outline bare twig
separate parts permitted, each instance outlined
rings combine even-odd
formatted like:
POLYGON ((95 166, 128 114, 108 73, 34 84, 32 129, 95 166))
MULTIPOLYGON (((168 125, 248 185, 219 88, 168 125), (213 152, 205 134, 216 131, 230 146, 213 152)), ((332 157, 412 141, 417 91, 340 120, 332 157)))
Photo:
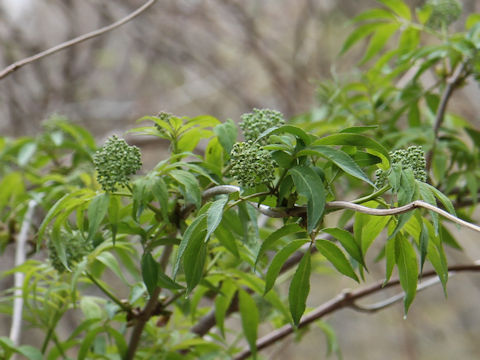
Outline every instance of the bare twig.
POLYGON ((432 165, 433 158, 436 147, 437 140, 440 128, 444 120, 446 110, 449 100, 455 89, 463 78, 462 79, 462 74, 465 68, 468 63, 468 60, 464 60, 458 65, 453 74, 447 81, 447 85, 442 95, 438 108, 435 119, 434 126, 434 136, 432 149, 428 153, 426 157, 426 168, 428 172, 432 165))
MULTIPOLYGON (((14 297, 12 321, 10 332, 10 339, 14 345, 18 345, 20 340, 23 305, 23 296, 22 291, 24 279, 24 274, 21 272, 14 272, 14 297)), ((24 263, 26 258, 26 250, 25 246, 27 241, 28 233, 32 220, 34 209, 37 204, 35 200, 29 200, 28 206, 17 241, 15 252, 15 266, 18 266, 24 263)))
POLYGON ((135 18, 141 14, 154 4, 158 0, 148 0, 146 3, 125 17, 109 25, 77 37, 34 55, 18 61, 10 65, 1 71, 0 72, 0 79, 4 78, 24 66, 31 63, 51 55, 67 48, 78 44, 85 41, 102 35, 116 29, 135 18))
MULTIPOLYGON (((394 279, 385 284, 381 281, 364 288, 349 292, 343 292, 315 309, 309 313, 303 316, 297 328, 302 328, 319 319, 329 314, 346 307, 352 307, 355 301, 359 299, 384 290, 386 288, 392 287, 400 284, 399 279, 394 279)), ((257 350, 261 350, 274 344, 280 340, 291 334, 295 331, 294 327, 289 324, 275 330, 261 338, 257 342, 257 350)), ((480 271, 480 264, 476 263, 471 265, 455 265, 448 268, 449 272, 462 272, 471 271, 476 272, 480 271)), ((248 358, 251 354, 250 349, 245 349, 234 357, 235 360, 242 360, 248 358)), ((422 278, 432 277, 436 275, 435 270, 422 273, 422 278)))

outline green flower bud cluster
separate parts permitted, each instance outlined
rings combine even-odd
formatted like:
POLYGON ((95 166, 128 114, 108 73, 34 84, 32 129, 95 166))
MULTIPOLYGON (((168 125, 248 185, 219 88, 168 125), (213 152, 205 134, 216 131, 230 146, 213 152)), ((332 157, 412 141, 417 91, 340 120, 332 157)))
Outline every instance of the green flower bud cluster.
MULTIPOLYGON (((277 111, 268 109, 258 109, 254 108, 252 113, 247 113, 241 116, 242 121, 238 124, 243 131, 244 135, 246 141, 256 141, 261 133, 268 129, 272 127, 284 125, 285 121, 283 115, 283 114, 277 111)), ((259 142, 266 145, 267 139, 261 139, 259 142)))
POLYGON ((230 154, 231 168, 230 173, 239 183, 242 187, 253 187, 257 185, 267 183, 275 179, 275 170, 276 164, 269 151, 265 150, 262 146, 252 141, 248 141, 246 142, 235 143, 230 154))
MULTIPOLYGON (((65 239, 66 243, 65 245, 66 259, 67 264, 70 269, 73 269, 78 262, 79 262, 93 250, 93 245, 81 236, 80 232, 75 232, 71 233, 63 232, 62 235, 62 239, 65 239)), ((50 239, 47 244, 49 259, 53 267, 60 273, 64 273, 67 269, 60 259, 58 255, 57 249, 50 239)))
POLYGON ((462 7, 461 3, 457 0, 430 0, 425 4, 431 7, 432 11, 428 20, 425 26, 435 29, 440 29, 445 26, 448 26, 460 18, 462 11, 462 7))
MULTIPOLYGON (((407 169, 411 169, 414 175, 415 179, 424 182, 428 179, 427 178, 425 154, 421 146, 411 146, 406 149, 400 149, 390 152, 391 163, 392 167, 399 166, 404 170, 407 169)), ((389 172, 378 169, 375 174, 376 176, 376 180, 375 184, 378 188, 385 184, 389 172)))
MULTIPOLYGON (((173 114, 166 112, 161 112, 157 114, 157 118, 168 123, 170 123, 170 120, 173 116, 173 114)), ((159 125, 155 123, 154 125, 155 127, 160 133, 165 134, 165 129, 163 128, 159 125)))
POLYGON ((135 146, 129 146, 123 139, 119 139, 115 134, 106 141, 103 147, 96 152, 93 159, 97 172, 97 180, 105 191, 112 192, 116 190, 116 184, 123 186, 128 184, 130 176, 136 173, 141 167, 141 157, 139 148, 135 146))

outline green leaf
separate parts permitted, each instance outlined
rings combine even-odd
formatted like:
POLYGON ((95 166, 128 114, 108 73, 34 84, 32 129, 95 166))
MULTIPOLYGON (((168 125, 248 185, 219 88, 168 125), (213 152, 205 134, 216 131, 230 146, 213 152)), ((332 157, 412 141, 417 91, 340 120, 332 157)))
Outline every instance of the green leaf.
POLYGON ((217 136, 220 143, 225 150, 228 154, 231 152, 233 145, 236 141, 238 133, 237 125, 230 119, 225 122, 214 127, 213 130, 217 136))
POLYGON ((261 246, 257 254, 255 264, 257 264, 262 255, 269 249, 272 248, 275 243, 282 238, 288 235, 299 233, 305 233, 304 229, 299 226, 299 225, 295 223, 291 223, 285 225, 281 228, 273 232, 263 241, 261 246))
POLYGON ((307 250, 299 264, 290 284, 288 297, 289 299, 289 306, 294 325, 297 327, 306 307, 306 302, 310 289, 311 258, 311 252, 307 250))
POLYGON ((365 268, 366 268, 360 245, 355 241, 354 236, 350 232, 343 229, 337 228, 325 228, 327 229, 322 229, 322 231, 332 236, 340 242, 342 246, 353 259, 354 259, 365 268))
MULTIPOLYGON (((362 254, 365 255, 368 249, 377 237, 386 226, 388 222, 391 218, 391 216, 375 216, 359 213, 355 213, 354 230, 354 235, 356 240, 360 245, 362 250, 362 254)), ((373 205, 378 205, 374 202, 362 204, 366 206, 373 205)))
POLYGON ((168 188, 164 181, 161 177, 157 177, 150 183, 151 187, 151 191, 153 195, 160 205, 160 209, 162 216, 164 220, 168 220, 168 188))
POLYGON ((173 279, 175 279, 182 259, 186 248, 191 240, 197 238, 199 233, 206 231, 206 214, 202 214, 202 215, 196 218, 188 227, 185 231, 182 239, 179 246, 177 255, 173 270, 173 279))
POLYGON ((465 24, 465 28, 466 30, 470 30, 474 25, 480 22, 480 13, 473 13, 468 16, 466 21, 465 24))
POLYGON ((287 259, 296 251, 303 245, 309 242, 311 240, 303 239, 295 240, 291 241, 275 255, 270 264, 265 277, 265 289, 264 294, 267 294, 272 288, 279 274, 282 267, 287 259))
POLYGON ((188 172, 184 170, 174 169, 169 172, 169 175, 173 177, 176 181, 183 185, 184 189, 183 194, 187 202, 193 203, 198 209, 201 207, 201 193, 199 184, 195 176, 188 172))
POLYGON ((90 241, 92 240, 104 218, 107 213, 110 201, 108 193, 103 193, 96 196, 91 202, 88 208, 87 212, 87 216, 89 224, 88 232, 88 236, 87 240, 90 241))
POLYGON ((349 49, 359 41, 366 37, 376 30, 382 23, 375 22, 377 23, 370 23, 364 24, 356 28, 347 38, 344 43, 339 55, 341 55, 348 51, 349 49))
POLYGON ((372 20, 381 20, 388 21, 395 20, 395 16, 390 12, 384 9, 376 8, 372 9, 367 10, 359 15, 355 16, 352 20, 352 22, 356 22, 355 23, 363 21, 372 20))
POLYGON ((352 267, 350 263, 341 250, 335 244, 330 241, 326 240, 318 239, 316 242, 316 246, 318 250, 333 266, 341 273, 349 277, 358 282, 359 280, 352 267))
MULTIPOLYGON (((434 230, 432 226, 429 222, 424 219, 424 226, 428 229, 428 233, 429 237, 428 246, 427 257, 430 262, 435 270, 442 284, 445 296, 447 296, 448 267, 447 260, 441 241, 440 236, 436 235, 434 230)), ((441 230, 440 234, 443 232, 441 230)))
POLYGON ((383 24, 377 28, 374 34, 370 40, 369 44, 364 56, 360 62, 361 65, 365 63, 376 55, 382 50, 387 42, 391 37, 399 28, 401 24, 393 23, 388 24, 383 24))
POLYGON ((0 209, 3 209, 7 204, 10 199, 24 192, 24 182, 21 173, 17 172, 11 172, 3 176, 3 179, 0 180, 0 209))
POLYGON ((123 272, 116 258, 111 253, 107 251, 104 251, 96 257, 96 260, 99 261, 109 268, 116 275, 122 280, 126 283, 128 283, 126 279, 123 274, 123 272))
POLYGON ((422 226, 419 238, 419 246, 418 246, 420 253, 420 273, 424 272, 423 271, 424 264, 428 253, 429 237, 428 230, 424 224, 422 222, 422 226))
POLYGON ((368 149, 370 153, 379 157, 382 159, 382 167, 387 170, 390 166, 390 159, 389 152, 381 144, 374 140, 366 136, 361 134, 343 133, 339 133, 324 137, 314 141, 311 145, 313 146, 320 145, 329 145, 350 146, 354 146, 360 148, 364 148, 368 149))
POLYGON ((307 230, 310 234, 314 230, 323 216, 325 205, 325 192, 322 179, 320 177, 313 169, 305 166, 297 166, 288 170, 289 173, 292 177, 298 193, 307 198, 307 230))
POLYGON ((368 177, 355 162, 351 157, 344 152, 327 146, 313 146, 305 149, 296 153, 297 157, 305 155, 318 155, 326 158, 330 160, 340 168, 346 173, 354 177, 366 182, 371 185, 374 186, 374 185, 368 177))
POLYGON ((234 282, 229 279, 225 279, 222 285, 219 293, 215 299, 215 317, 217 326, 219 329, 221 334, 225 339, 225 331, 224 322, 226 314, 235 293, 237 289, 234 282))
POLYGON ((416 295, 418 276, 418 266, 415 251, 410 242, 399 232, 395 238, 395 247, 396 261, 399 273, 400 283, 405 292, 404 307, 405 314, 407 314, 409 308, 416 295))
POLYGON ((37 144, 33 142, 29 142, 24 145, 19 151, 18 156, 18 165, 21 167, 27 165, 30 160, 33 156, 37 150, 37 144))
POLYGON ((259 313, 258 308, 255 302, 251 296, 243 289, 239 289, 239 308, 241 316, 243 332, 248 343, 252 354, 253 359, 256 359, 257 348, 256 347, 257 334, 259 319, 259 313))
POLYGON ((136 220, 140 217, 142 213, 145 208, 146 204, 149 200, 150 195, 150 191, 148 186, 149 180, 146 178, 142 178, 138 180, 133 184, 133 188, 132 199, 133 199, 132 214, 133 219, 136 220))
MULTIPOLYGON (((420 197, 421 199, 431 205, 435 206, 437 205, 434 194, 431 190, 427 185, 427 184, 423 182, 417 181, 420 197)), ((431 215, 436 235, 437 233, 438 235, 439 223, 439 216, 436 212, 430 211, 429 210, 430 215, 431 215)))
POLYGON ((388 238, 385 247, 386 271, 384 284, 386 284, 390 279, 393 272, 394 267, 396 263, 395 242, 395 238, 388 238))
POLYGON ((198 236, 194 236, 187 246, 184 253, 183 266, 185 277, 187 284, 187 293, 190 293, 198 284, 202 278, 206 259, 206 254, 207 244, 203 241, 205 232, 201 232, 198 236))
POLYGON ((21 354, 27 358, 29 360, 42 360, 45 358, 44 357, 40 350, 29 345, 23 345, 17 348, 17 352, 21 354))
POLYGON ((167 289, 176 290, 184 289, 184 287, 173 280, 165 274, 163 272, 160 267, 160 264, 158 264, 157 279, 157 286, 167 289))
POLYGON ((216 237, 222 246, 223 246, 229 251, 236 257, 238 258, 239 257, 239 253, 235 238, 231 230, 226 226, 222 226, 222 224, 220 224, 217 228, 215 232, 216 237))
POLYGON ((409 8, 404 2, 403 0, 376 0, 379 2, 383 4, 390 9, 399 16, 409 21, 411 20, 411 12, 409 8))
POLYGON ((117 231, 118 233, 118 227, 120 216, 119 216, 121 204, 120 198, 116 196, 110 196, 110 200, 108 208, 108 219, 112 234, 112 241, 115 246, 117 231))
POLYGON ((310 144, 312 140, 311 136, 302 129, 298 127, 291 125, 283 125, 279 127, 274 127, 266 130, 262 133, 259 136, 257 140, 258 140, 271 135, 284 133, 288 133, 295 136, 297 138, 301 139, 305 145, 306 145, 310 144))
POLYGON ((150 295, 152 294, 157 286, 158 280, 158 264, 155 260, 150 252, 146 252, 142 257, 141 264, 141 268, 143 280, 150 295))
POLYGON ((437 189, 431 185, 425 183, 426 186, 432 191, 435 196, 444 206, 447 210, 449 212, 455 216, 456 216, 456 213, 452 203, 449 198, 437 189))
POLYGON ((215 230, 216 230, 222 219, 223 214, 223 210, 228 201, 228 196, 222 196, 221 198, 212 203, 207 212, 207 233, 205 239, 207 241, 215 230))

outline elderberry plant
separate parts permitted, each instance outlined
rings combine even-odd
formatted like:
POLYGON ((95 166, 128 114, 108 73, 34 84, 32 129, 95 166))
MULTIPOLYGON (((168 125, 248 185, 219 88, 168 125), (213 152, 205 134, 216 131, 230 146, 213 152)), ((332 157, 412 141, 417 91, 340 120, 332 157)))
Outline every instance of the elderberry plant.
MULTIPOLYGON (((97 151, 92 136, 82 128, 63 123, 37 138, 0 139, 0 249, 16 243, 21 223, 29 226, 26 208, 29 199, 37 201, 42 224, 30 223, 31 238, 40 257, 46 252, 51 261, 30 260, 12 270, 25 275, 22 297, 26 305, 25 322, 45 332, 42 348, 17 346, 0 336, 0 358, 9 359, 15 351, 33 359, 57 359, 72 356, 82 359, 246 359, 323 316, 345 307, 363 310, 357 299, 399 285, 406 313, 414 300, 419 280, 436 274, 446 292, 450 269, 447 260, 448 247, 461 248, 442 217, 479 231, 477 226, 458 219, 456 213, 469 219, 477 211, 480 185, 480 131, 467 120, 446 110, 450 96, 477 72, 480 44, 480 15, 468 17, 465 32, 449 34, 447 18, 439 30, 427 24, 433 13, 424 8, 414 12, 402 1, 379 0, 384 6, 354 18, 359 27, 346 41, 343 52, 370 35, 359 73, 321 84, 321 108, 285 122, 281 112, 258 108, 234 121, 223 122, 211 116, 179 117, 164 113, 139 119, 149 124, 131 131, 169 140, 171 154, 144 174, 135 175, 141 166, 139 149, 114 136, 97 151), (310 297, 308 305, 319 306, 305 317, 312 273, 346 275, 349 289, 322 306, 310 297), (57 333, 59 321, 73 307, 80 316, 77 328, 70 334, 57 333), (377 281, 367 269, 373 257, 385 267, 383 284, 357 288, 357 283, 377 281), (422 75, 428 70, 435 77, 438 65, 445 70, 432 85, 422 84, 422 75), (256 339, 262 322, 277 330, 262 339, 256 339), (423 33, 438 40, 438 44, 423 46, 423 33), (238 324, 230 327, 229 314, 239 311, 238 324), (238 128, 243 129, 245 142, 238 142, 238 128), (387 41, 391 38, 400 40, 396 49, 387 41), (241 327, 241 335, 227 336, 241 327), (72 159, 71 165, 64 166, 64 158, 72 159), (425 263, 433 270, 422 271, 425 263), (422 149, 427 150, 428 165, 422 149)), ((13 288, 1 300, 0 310, 10 317, 13 288)), ((477 264, 456 264, 455 271, 480 269, 477 264)), ((333 331, 323 323, 332 345, 333 331)), ((375 310, 391 305, 386 300, 375 310)))

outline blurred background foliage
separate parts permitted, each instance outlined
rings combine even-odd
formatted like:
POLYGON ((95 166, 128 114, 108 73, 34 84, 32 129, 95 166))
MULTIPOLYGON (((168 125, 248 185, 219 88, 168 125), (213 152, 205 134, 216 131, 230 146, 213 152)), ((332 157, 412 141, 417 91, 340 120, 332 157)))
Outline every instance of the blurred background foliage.
MULTIPOLYGON (((352 29, 346 25, 349 19, 377 3, 372 0, 162 0, 139 18, 115 31, 32 64, 0 81, 0 134, 16 136, 34 135, 52 114, 59 114, 88 129, 98 138, 126 131, 141 116, 166 111, 180 115, 210 114, 224 121, 231 116, 236 122, 240 115, 256 107, 268 107, 283 112, 287 118, 302 115, 309 119, 320 119, 325 103, 325 80, 334 81, 339 73, 357 77, 362 72, 354 69, 365 49, 355 49, 342 56, 338 56, 343 42, 352 29)), ((417 298, 406 321, 402 321, 402 304, 371 316, 344 309, 326 320, 336 331, 338 341, 345 359, 477 359, 479 352, 480 314, 478 307, 480 280, 474 276, 459 275, 449 286, 449 299, 444 299, 441 287, 429 289, 417 298)), ((144 1, 59 0, 41 1, 27 0, 3 0, 0 10, 0 67, 117 20, 137 8, 144 1)), ((290 339, 265 352, 268 359, 320 359, 325 357, 324 328, 313 325, 299 346, 290 339)), ((478 128, 480 105, 478 83, 468 83, 452 99, 453 108, 478 128)), ((309 306, 318 305, 352 284, 348 280, 323 274, 313 277, 309 306)), ((478 239, 464 238, 464 252, 449 250, 448 257, 455 262, 467 262, 480 258, 478 239)), ((152 165, 161 159, 163 143, 136 137, 131 140, 141 146, 145 162, 152 165)), ((480 3, 476 0, 463 0, 463 20, 469 13, 480 12, 480 3)), ((383 272, 383 265, 370 267, 370 277, 380 279, 383 272)), ((1 269, 9 269, 12 260, 6 251, 1 260, 1 269)), ((413 7, 422 5, 423 0, 407 1, 413 7)), ((7 335, 7 324, 2 322, 1 335, 7 335)), ((2 289, 12 286, 2 279, 2 289)))

